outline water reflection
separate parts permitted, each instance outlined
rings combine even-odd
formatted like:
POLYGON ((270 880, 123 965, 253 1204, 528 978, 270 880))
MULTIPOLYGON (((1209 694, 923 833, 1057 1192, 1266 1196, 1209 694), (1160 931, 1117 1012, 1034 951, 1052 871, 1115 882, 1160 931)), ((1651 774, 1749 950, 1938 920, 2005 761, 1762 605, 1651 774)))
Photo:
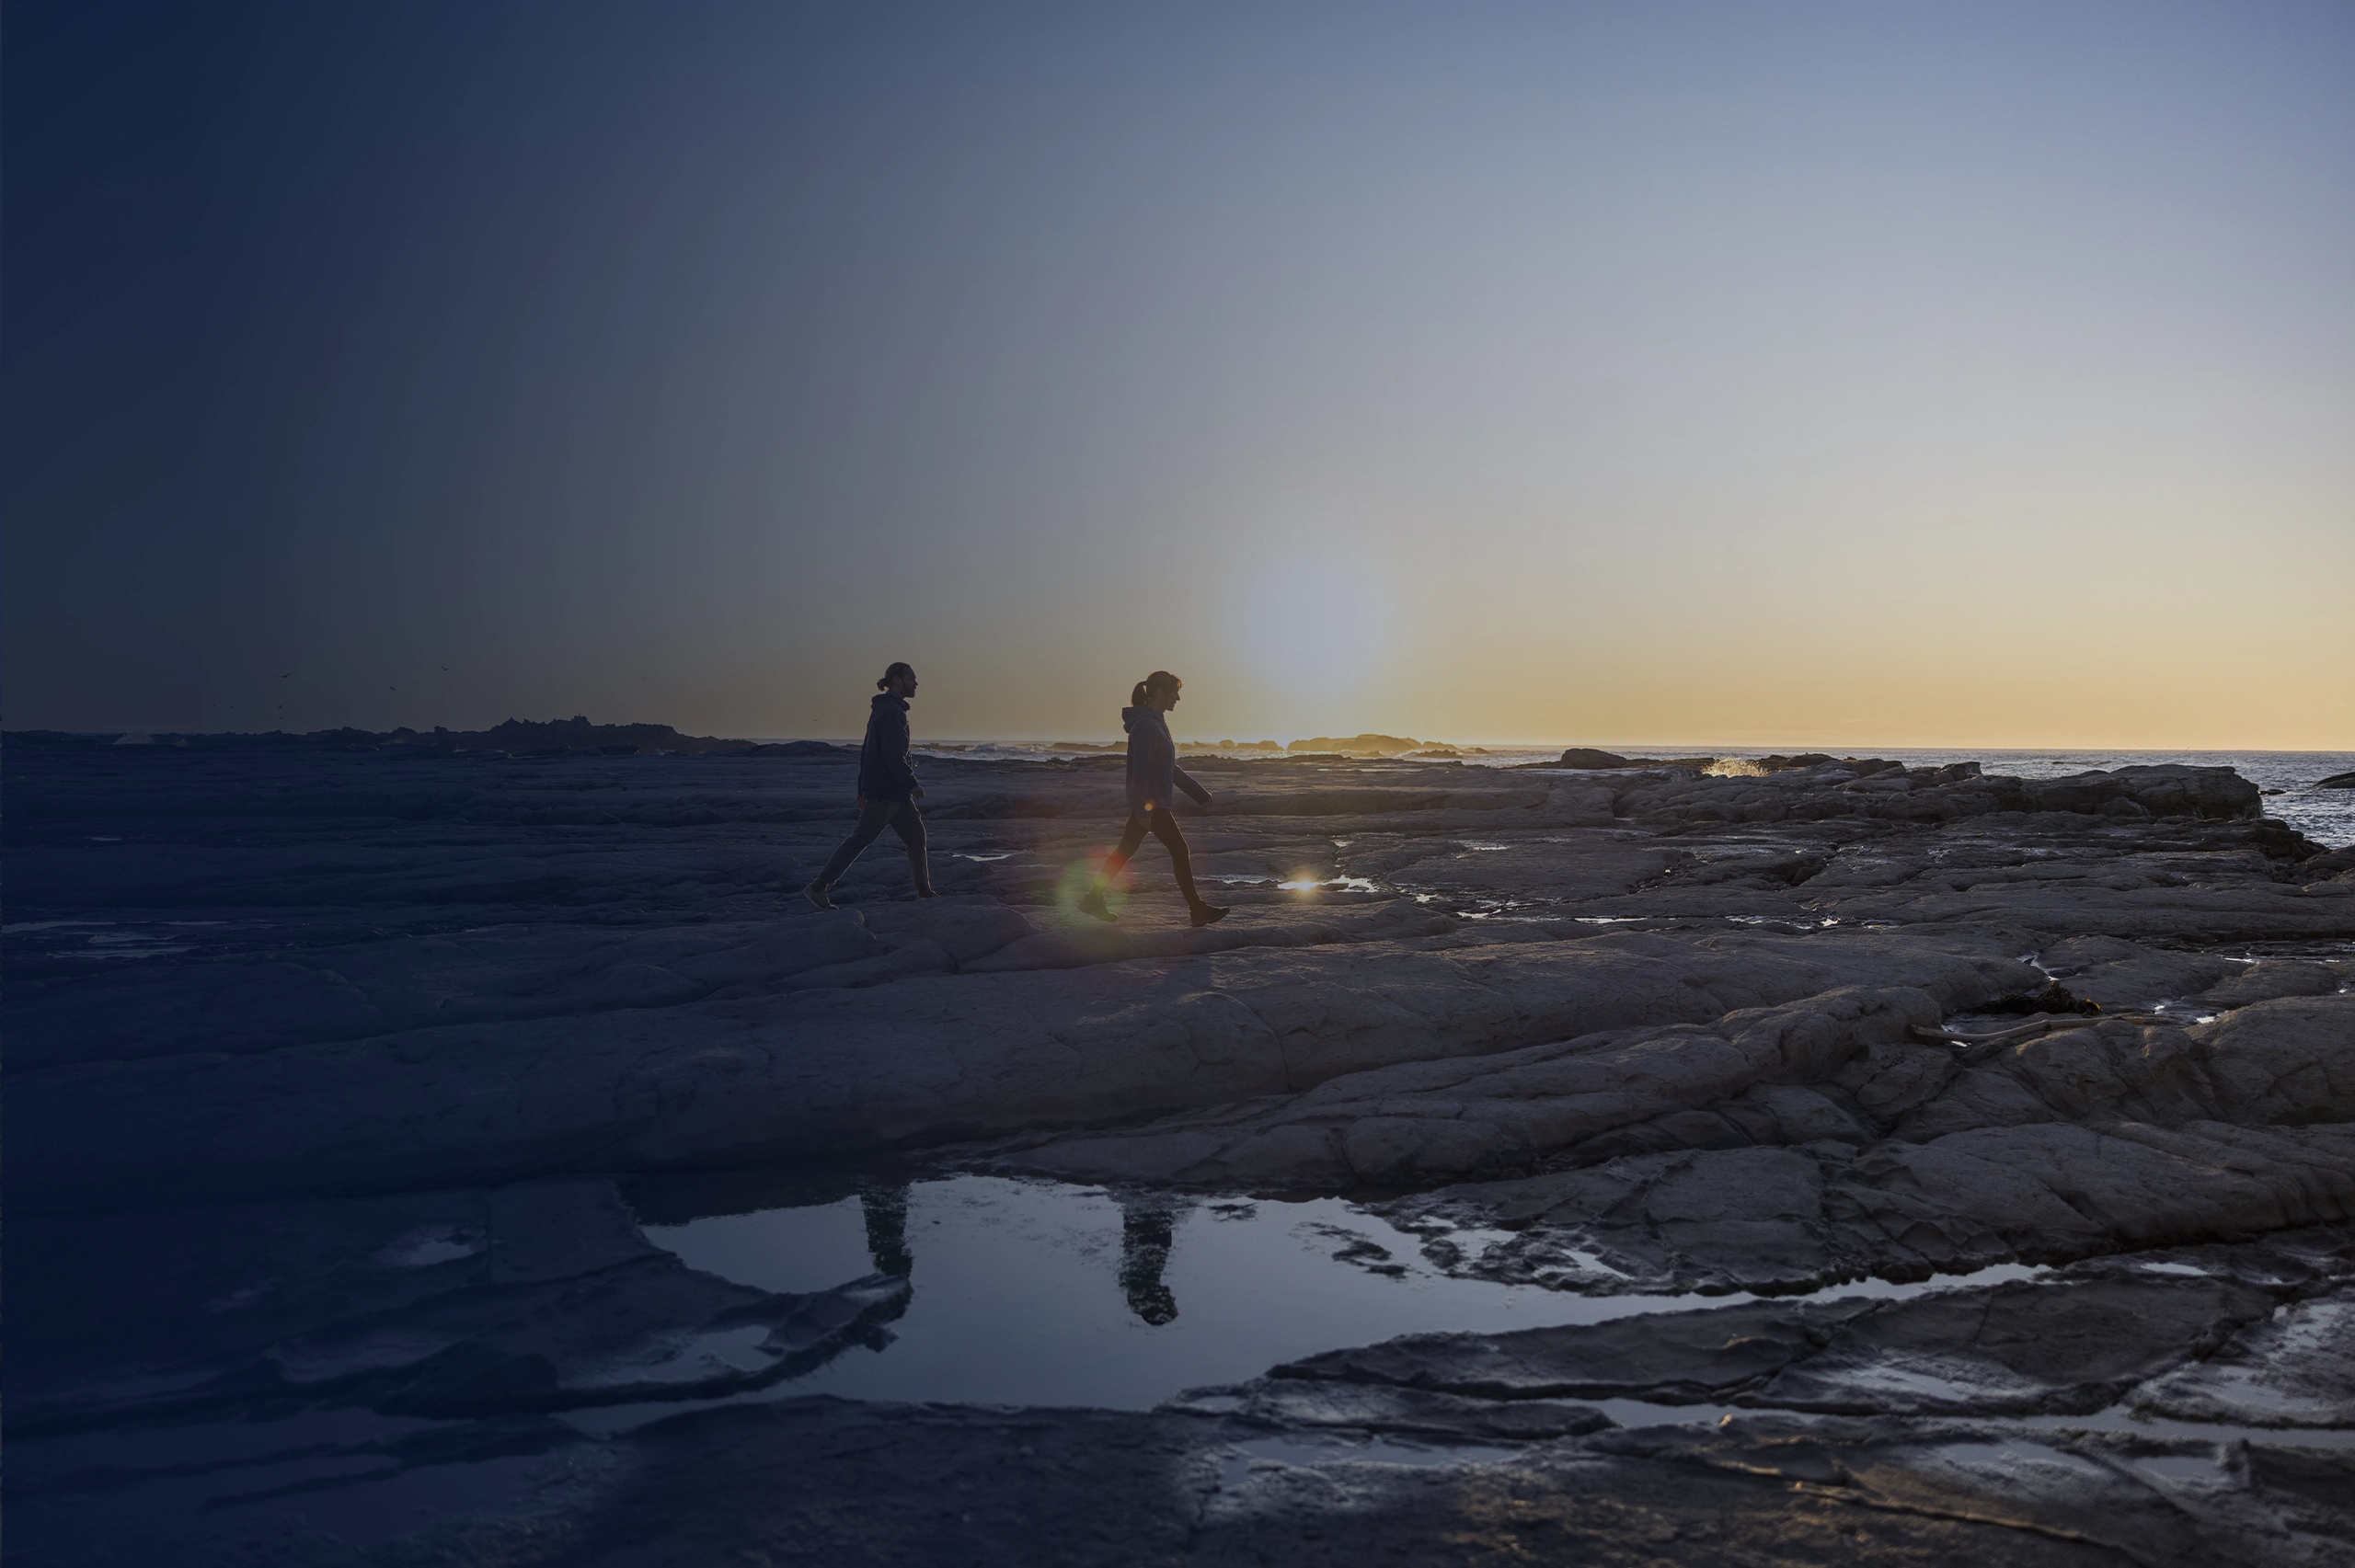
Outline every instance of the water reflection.
POLYGON ((1173 1322, 1179 1313, 1174 1294, 1163 1278, 1168 1261, 1178 1216, 1189 1204, 1167 1195, 1132 1195, 1120 1199, 1122 1219, 1122 1252, 1119 1273, 1120 1288, 1131 1310, 1144 1323, 1157 1327, 1173 1322))
MULTIPOLYGON (((766 1185, 741 1175, 639 1185, 632 1195, 649 1236, 698 1269, 780 1294, 812 1294, 849 1286, 871 1275, 916 1282, 919 1253, 927 1265, 911 1301, 971 1295, 978 1273, 1003 1268, 1040 1292, 1052 1289, 1094 1299, 1096 1291, 1071 1275, 1075 1267, 1115 1288, 1134 1325, 1163 1328, 1179 1318, 1178 1295, 1168 1280, 1172 1259, 1197 1198, 1175 1193, 1127 1192, 974 1178, 915 1180, 898 1174, 870 1174, 823 1185, 766 1185), (1108 1244, 1117 1220, 1118 1253, 1108 1244)), ((1252 1205, 1222 1205, 1221 1216, 1249 1215, 1252 1205)))
MULTIPOLYGON (((639 1193, 648 1237, 697 1269, 774 1292, 819 1292, 880 1270, 914 1287, 886 1334, 794 1379, 796 1390, 866 1399, 1148 1408, 1189 1387, 1247 1380, 1278 1363, 1332 1347, 1436 1330, 1491 1331, 1585 1322, 1706 1304, 1689 1297, 1588 1296, 1453 1276, 1424 1253, 1424 1241, 1341 1200, 1213 1200, 976 1175, 754 1192, 639 1193)), ((1476 1255, 1487 1238, 1465 1234, 1454 1251, 1476 1255)))
POLYGON ((859 1196, 868 1252, 876 1273, 905 1278, 913 1274, 913 1263, 906 1239, 909 1184, 869 1181, 861 1184, 859 1196))

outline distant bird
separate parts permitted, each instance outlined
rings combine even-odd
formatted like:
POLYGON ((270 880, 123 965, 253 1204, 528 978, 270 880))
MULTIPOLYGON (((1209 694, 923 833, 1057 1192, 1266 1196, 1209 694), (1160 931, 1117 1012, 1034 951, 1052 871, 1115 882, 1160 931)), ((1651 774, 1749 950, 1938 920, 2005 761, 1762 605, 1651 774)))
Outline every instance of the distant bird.
POLYGON ((281 674, 280 679, 286 679, 290 677, 291 672, 281 674))

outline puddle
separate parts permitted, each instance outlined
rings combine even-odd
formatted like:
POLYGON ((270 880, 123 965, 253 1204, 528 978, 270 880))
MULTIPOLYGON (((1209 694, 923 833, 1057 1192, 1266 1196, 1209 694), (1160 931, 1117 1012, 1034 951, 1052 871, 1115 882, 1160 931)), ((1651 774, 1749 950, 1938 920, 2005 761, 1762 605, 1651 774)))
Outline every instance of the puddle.
MULTIPOLYGON (((1734 1304, 1751 1296, 1591 1295, 1450 1276, 1422 1255, 1426 1241, 1338 1198, 1292 1202, 1123 1197, 1100 1188, 964 1174, 860 1198, 647 1227, 648 1237, 698 1269, 771 1291, 824 1290, 879 1269, 907 1271, 913 1295, 876 1348, 855 1348, 784 1389, 869 1399, 1147 1409, 1192 1388, 1247 1381, 1277 1364, 1333 1348, 1422 1332, 1499 1332, 1734 1304)), ((2040 1276, 2040 1269, 2010 1265, 1921 1284, 1862 1281, 1830 1288, 1829 1295, 1890 1297, 2040 1276)), ((1442 1240, 1471 1255, 1501 1238, 1466 1231, 1442 1240)), ((656 1413, 649 1407, 588 1416, 607 1428, 656 1413)))
MULTIPOLYGON (((867 1280, 866 1291, 896 1306, 900 1274, 911 1291, 898 1316, 878 1311, 832 1360, 788 1377, 768 1327, 729 1316, 621 1344, 563 1372, 563 1390, 612 1390, 620 1402, 449 1421, 338 1405, 339 1381, 373 1365, 412 1365, 437 1352, 372 1316, 328 1323, 266 1352, 291 1397, 239 1421, 175 1416, 168 1400, 220 1376, 219 1360, 88 1390, 98 1405, 125 1402, 121 1422, 10 1438, 11 1540, 108 1540, 119 1562, 176 1562, 166 1543, 191 1531, 244 1528, 293 1514, 362 1545, 481 1508, 523 1519, 617 1477, 626 1459, 595 1440, 690 1411, 820 1393, 861 1400, 1147 1410, 1199 1389, 1198 1407, 1293 1358, 1419 1332, 1499 1332, 1738 1305, 1751 1296, 1592 1294, 1450 1276, 1433 1257, 1476 1257, 1512 1233, 1468 1228, 1435 1236, 1406 1231, 1339 1198, 1289 1202, 1138 1193, 994 1176, 960 1175, 867 1188, 850 1198, 697 1217, 684 1202, 644 1233, 693 1267, 768 1291, 804 1295, 867 1280)), ((1941 1445, 1947 1461, 1986 1474, 2054 1463, 2034 1441, 2040 1432, 2109 1431, 2180 1445, 2127 1455, 2154 1483, 2200 1488, 2224 1473, 2233 1442, 2355 1450, 2355 1431, 2279 1430, 2139 1418, 2123 1405, 2091 1416, 1968 1420, 1989 1438, 1941 1445)), ((1219 1455, 1223 1490, 1248 1495, 1302 1467, 1508 1465, 1529 1446, 1498 1439, 1316 1430, 1240 1434, 1219 1455)), ((438 1222, 402 1230, 362 1254, 377 1273, 441 1268, 488 1250, 475 1229, 438 1222)), ((1763 1410, 1618 1399, 1584 1402, 1624 1427, 1705 1425, 1763 1410)), ((1921 1283, 1867 1280, 1828 1288, 1822 1297, 1896 1298, 2049 1275, 2009 1265, 1921 1283)), ((1614 1283, 1601 1260, 1581 1259, 1580 1277, 1602 1289, 1614 1283)), ((197 1302, 213 1315, 268 1285, 197 1302)))

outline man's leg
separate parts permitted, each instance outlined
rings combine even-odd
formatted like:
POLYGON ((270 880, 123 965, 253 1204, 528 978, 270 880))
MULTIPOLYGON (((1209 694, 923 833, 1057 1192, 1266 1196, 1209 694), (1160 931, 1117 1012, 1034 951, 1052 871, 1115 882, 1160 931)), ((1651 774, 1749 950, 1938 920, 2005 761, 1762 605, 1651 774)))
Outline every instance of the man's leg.
POLYGON ((838 848, 820 874, 805 889, 805 895, 821 908, 832 907, 824 899, 825 891, 839 879, 880 833, 892 814, 893 802, 861 800, 857 822, 852 832, 838 848))
POLYGON ((900 802, 890 820, 892 827, 905 847, 915 890, 920 897, 931 897, 935 895, 929 877, 926 830, 920 813, 912 798, 900 802))

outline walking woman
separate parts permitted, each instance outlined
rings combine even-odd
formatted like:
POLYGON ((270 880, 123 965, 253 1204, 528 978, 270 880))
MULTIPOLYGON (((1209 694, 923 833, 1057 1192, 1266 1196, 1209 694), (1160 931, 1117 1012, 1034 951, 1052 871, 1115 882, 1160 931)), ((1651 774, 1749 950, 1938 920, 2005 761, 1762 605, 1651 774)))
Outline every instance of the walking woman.
POLYGON ((893 662, 876 684, 881 689, 874 698, 859 759, 857 825, 802 894, 819 910, 834 909, 827 891, 889 824, 905 846, 917 897, 936 897, 929 879, 925 829, 913 802, 925 793, 916 781, 910 751, 909 702, 918 687, 915 673, 908 663, 893 662))
POLYGON ((1110 882, 1136 853, 1148 831, 1160 840, 1170 852, 1176 880, 1189 906, 1193 926, 1207 926, 1229 914, 1229 909, 1209 904, 1199 896, 1192 876, 1189 848, 1171 808, 1178 787, 1203 805, 1211 804, 1212 795, 1176 765, 1176 748, 1165 717, 1179 700, 1182 681, 1166 670, 1155 670, 1133 689, 1132 704, 1121 713, 1129 738, 1126 760, 1126 795, 1131 812, 1120 841, 1088 891, 1078 899, 1078 908, 1102 921, 1115 920, 1104 899, 1110 882))

